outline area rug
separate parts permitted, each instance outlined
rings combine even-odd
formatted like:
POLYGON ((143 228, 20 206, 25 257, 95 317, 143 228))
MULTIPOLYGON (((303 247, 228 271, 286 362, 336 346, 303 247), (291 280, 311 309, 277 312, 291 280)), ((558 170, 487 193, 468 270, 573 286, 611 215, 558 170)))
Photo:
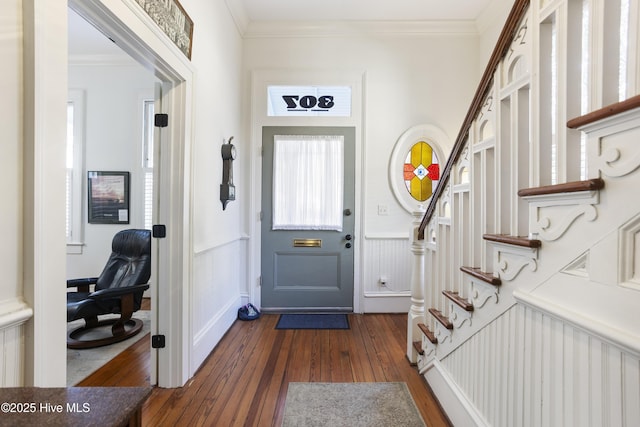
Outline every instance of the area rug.
POLYGON ((405 382, 394 382, 392 383, 289 383, 286 399, 282 427, 313 427, 317 426, 346 427, 389 427, 393 426, 414 427, 426 427, 405 382))
POLYGON ((349 324, 347 314, 312 314, 308 313, 306 314, 282 314, 276 326, 276 329, 349 329, 349 324))
MULTIPOLYGON (((101 347, 89 349, 67 349, 67 386, 74 386, 114 358, 123 351, 145 336, 150 330, 150 311, 141 310, 134 313, 133 317, 143 321, 143 328, 138 334, 124 341, 101 347)), ((72 330, 85 324, 83 319, 67 323, 67 334, 72 330)), ((101 316, 100 319, 106 319, 111 316, 101 316)))

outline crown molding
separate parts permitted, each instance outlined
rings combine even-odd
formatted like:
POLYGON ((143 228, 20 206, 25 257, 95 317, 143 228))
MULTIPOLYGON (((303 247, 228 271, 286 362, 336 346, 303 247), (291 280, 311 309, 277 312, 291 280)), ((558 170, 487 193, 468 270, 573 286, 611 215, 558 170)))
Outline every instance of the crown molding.
POLYGON ((352 37, 376 35, 381 36, 419 36, 452 35, 478 36, 479 34, 475 21, 253 21, 248 23, 243 33, 243 38, 289 38, 320 37, 352 37))
POLYGON ((69 65, 74 66, 122 66, 139 65, 133 58, 123 53, 122 55, 104 54, 69 54, 68 61, 69 65))
POLYGON ((236 26, 240 35, 243 35, 249 25, 249 19, 244 8, 240 2, 232 0, 225 0, 225 3, 236 26))

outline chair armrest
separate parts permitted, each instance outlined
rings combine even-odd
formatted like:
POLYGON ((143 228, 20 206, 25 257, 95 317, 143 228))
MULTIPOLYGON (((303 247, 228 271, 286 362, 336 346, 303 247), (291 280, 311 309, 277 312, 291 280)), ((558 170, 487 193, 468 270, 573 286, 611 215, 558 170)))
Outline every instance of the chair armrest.
POLYGON ((87 298, 98 300, 102 299, 113 298, 144 291, 149 288, 149 284, 143 284, 137 285, 124 287, 120 288, 111 288, 99 290, 90 294, 87 298))
POLYGON ((81 291, 88 292, 88 289, 89 285, 96 284, 98 279, 97 277, 91 277, 93 278, 89 278, 69 279, 67 281, 67 288, 76 287, 86 287, 86 289, 81 291))

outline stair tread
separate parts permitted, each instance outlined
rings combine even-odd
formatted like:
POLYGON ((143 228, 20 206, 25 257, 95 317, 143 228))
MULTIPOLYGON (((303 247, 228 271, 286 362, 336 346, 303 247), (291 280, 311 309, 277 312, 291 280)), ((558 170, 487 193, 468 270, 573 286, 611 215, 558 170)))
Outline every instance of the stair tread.
POLYGON ((484 234, 483 239, 485 240, 502 243, 519 246, 531 248, 541 248, 541 241, 536 239, 530 239, 526 237, 517 236, 513 236, 505 234, 484 234))
POLYGON ((424 353, 424 349, 423 351, 422 345, 420 341, 415 341, 414 343, 413 341, 413 346, 416 350, 418 354, 423 355, 424 353))
POLYGON ((453 324, 449 321, 447 317, 443 315, 440 311, 434 308, 430 308, 429 311, 445 328, 450 330, 453 329, 453 324))
POLYGON ((496 277, 491 273, 481 271, 481 268, 468 267, 460 267, 460 270, 477 278, 485 282, 495 286, 501 286, 501 279, 496 277))
POLYGON ((604 180, 598 178, 582 181, 577 181, 559 184, 522 189, 518 191, 518 196, 522 197, 552 194, 577 192, 584 191, 590 191, 601 190, 604 186, 604 180))
POLYGON ((450 291, 443 291, 442 293, 449 299, 462 308, 466 311, 470 312, 474 310, 474 306, 466 299, 460 296, 458 292, 450 291))
POLYGON ((437 339, 431 330, 424 324, 419 322, 418 326, 419 328, 431 343, 436 344, 437 344, 438 340, 437 339))

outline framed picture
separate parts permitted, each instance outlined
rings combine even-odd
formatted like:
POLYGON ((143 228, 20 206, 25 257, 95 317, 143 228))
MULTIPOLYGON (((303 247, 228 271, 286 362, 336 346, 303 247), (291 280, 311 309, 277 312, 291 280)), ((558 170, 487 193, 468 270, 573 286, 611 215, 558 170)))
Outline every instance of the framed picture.
POLYGON ((193 33, 193 22, 184 9, 178 0, 135 0, 158 26, 190 60, 191 56, 193 33))
POLYGON ((129 172, 88 171, 88 222, 95 224, 129 224, 129 172))

